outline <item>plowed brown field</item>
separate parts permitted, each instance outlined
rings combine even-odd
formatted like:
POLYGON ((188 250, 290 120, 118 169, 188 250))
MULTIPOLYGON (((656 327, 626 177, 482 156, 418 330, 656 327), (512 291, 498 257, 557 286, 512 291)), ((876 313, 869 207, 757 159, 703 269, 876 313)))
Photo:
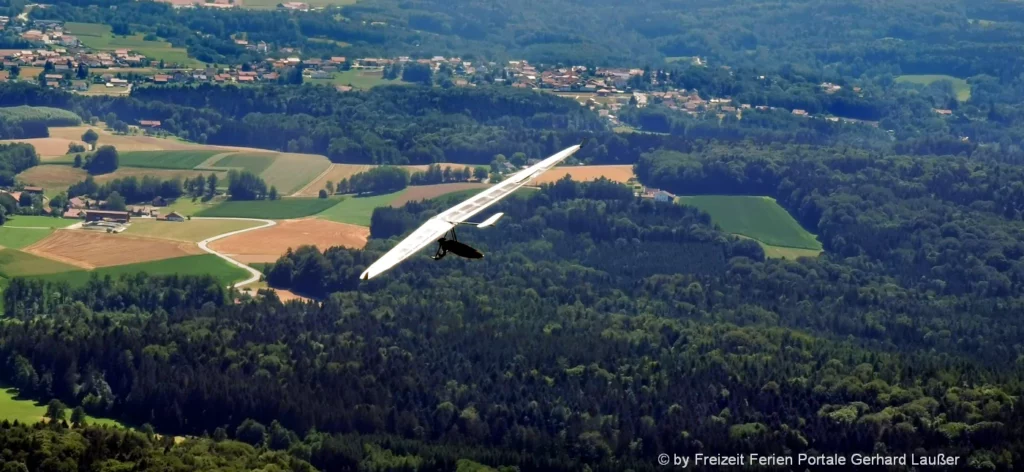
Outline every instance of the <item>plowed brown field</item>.
POLYGON ((122 234, 112 234, 89 230, 58 230, 49 236, 24 249, 25 252, 87 269, 152 261, 205 253, 193 243, 181 242, 129 236, 122 234))
POLYGON ((353 225, 312 218, 303 219, 279 221, 277 225, 261 229, 246 232, 211 242, 209 247, 243 263, 274 262, 290 248, 295 249, 302 245, 315 245, 321 250, 334 246, 341 246, 353 248, 364 248, 369 235, 369 228, 353 225))

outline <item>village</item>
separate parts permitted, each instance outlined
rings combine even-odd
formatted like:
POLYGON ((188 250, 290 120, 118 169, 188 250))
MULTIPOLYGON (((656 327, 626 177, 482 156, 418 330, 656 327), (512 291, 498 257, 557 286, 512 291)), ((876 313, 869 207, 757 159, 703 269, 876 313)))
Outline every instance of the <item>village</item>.
MULTIPOLYGON (((3 69, 0 73, 0 80, 38 81, 46 86, 80 93, 117 95, 128 94, 134 85, 189 84, 240 84, 277 83, 287 72, 300 69, 304 81, 334 86, 338 91, 347 92, 357 88, 343 78, 342 74, 358 74, 384 84, 388 81, 380 77, 387 68, 403 68, 410 64, 426 65, 435 73, 444 72, 454 87, 469 87, 488 82, 519 88, 546 91, 575 99, 596 112, 613 126, 621 125, 616 115, 623 107, 634 106, 640 109, 654 103, 695 117, 713 113, 722 119, 727 113, 741 118, 744 111, 753 108, 765 110, 773 107, 734 102, 730 97, 702 97, 697 90, 677 89, 652 77, 648 79, 655 91, 636 91, 635 82, 645 71, 638 68, 596 68, 590 71, 586 66, 554 67, 532 64, 525 60, 510 60, 506 64, 473 62, 454 57, 413 58, 408 56, 357 58, 338 56, 319 58, 303 58, 297 49, 284 47, 275 49, 263 41, 251 43, 245 39, 234 39, 236 44, 260 54, 276 56, 258 62, 237 66, 185 68, 155 60, 129 48, 120 48, 110 51, 95 51, 88 48, 75 36, 66 32, 61 21, 33 20, 26 26, 9 26, 24 39, 41 47, 35 49, 3 50, 3 69), (41 69, 37 76, 17 72, 41 69)), ((839 85, 824 83, 820 86, 825 93, 834 93, 841 89, 839 85)), ((698 56, 691 59, 692 66, 707 67, 707 63, 698 56)), ((795 116, 810 116, 804 109, 788 110, 795 116)), ((146 128, 159 128, 159 121, 139 124, 146 128)), ((8 25, 9 18, 0 16, 0 25, 8 25)), ((833 121, 841 120, 836 117, 824 117, 833 121)))

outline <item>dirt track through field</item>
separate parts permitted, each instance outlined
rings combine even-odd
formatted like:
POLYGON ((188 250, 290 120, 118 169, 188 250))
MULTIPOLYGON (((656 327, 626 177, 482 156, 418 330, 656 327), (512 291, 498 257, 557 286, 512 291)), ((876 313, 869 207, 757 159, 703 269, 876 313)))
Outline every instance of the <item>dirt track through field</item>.
POLYGON ((282 220, 276 225, 245 232, 210 242, 209 248, 228 257, 245 263, 274 262, 290 248, 294 250, 302 245, 316 245, 321 251, 333 246, 341 246, 353 248, 364 248, 369 235, 369 229, 362 226, 340 223, 314 218, 305 218, 294 220, 282 220))
POLYGON ((191 243, 106 233, 95 230, 58 230, 49 236, 24 249, 24 251, 38 256, 88 269, 160 260, 204 253, 195 244, 191 243))

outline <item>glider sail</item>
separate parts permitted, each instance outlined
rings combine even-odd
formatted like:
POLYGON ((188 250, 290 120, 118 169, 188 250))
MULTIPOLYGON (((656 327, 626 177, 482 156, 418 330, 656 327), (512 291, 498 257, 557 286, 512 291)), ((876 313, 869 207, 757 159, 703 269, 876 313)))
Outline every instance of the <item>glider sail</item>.
POLYGON ((574 145, 559 152, 534 165, 515 173, 506 179, 449 209, 429 219, 425 223, 376 261, 361 274, 360 278, 366 280, 380 274, 396 265, 443 236, 450 230, 504 198, 564 160, 579 150, 580 145, 574 145))

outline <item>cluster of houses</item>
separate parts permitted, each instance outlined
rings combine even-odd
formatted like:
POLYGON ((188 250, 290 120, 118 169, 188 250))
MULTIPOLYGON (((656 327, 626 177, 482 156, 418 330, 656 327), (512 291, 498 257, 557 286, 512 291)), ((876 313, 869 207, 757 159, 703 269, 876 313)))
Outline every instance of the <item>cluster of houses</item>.
POLYGON ((677 196, 669 192, 659 189, 645 186, 639 183, 636 177, 632 177, 627 181, 627 185, 633 188, 634 196, 642 198, 652 199, 658 202, 674 202, 677 196))
MULTIPOLYGON (((210 1, 204 0, 156 0, 160 2, 171 4, 172 7, 177 9, 182 8, 194 8, 198 6, 209 8, 234 8, 239 6, 244 3, 244 0, 214 0, 210 1)), ((309 3, 299 2, 284 2, 277 5, 279 9, 299 11, 308 11, 311 9, 309 3)))
POLYGON ((69 200, 69 208, 62 214, 62 218, 75 219, 83 219, 87 222, 94 222, 101 221, 117 223, 128 223, 131 217, 155 218, 161 220, 181 222, 187 218, 173 211, 162 217, 159 209, 165 202, 159 198, 149 205, 128 205, 125 211, 117 211, 101 210, 104 201, 99 201, 86 197, 74 197, 69 200))

